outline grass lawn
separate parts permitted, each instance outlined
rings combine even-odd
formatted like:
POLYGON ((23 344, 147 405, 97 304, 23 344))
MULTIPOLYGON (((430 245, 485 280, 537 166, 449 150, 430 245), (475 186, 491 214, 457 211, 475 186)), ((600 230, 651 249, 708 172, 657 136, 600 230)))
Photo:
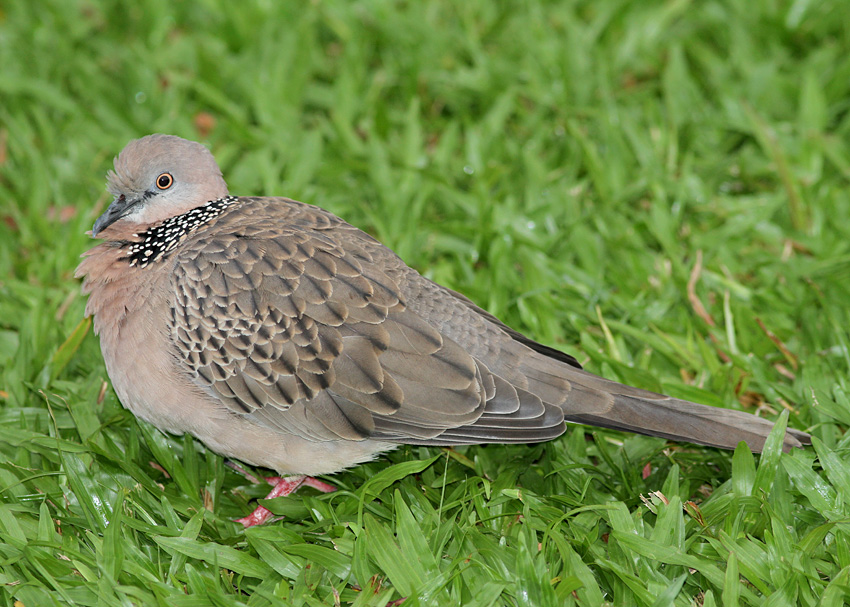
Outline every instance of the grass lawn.
POLYGON ((316 0, 308 2, 5 0, 0 15, 0 606, 92 605, 247 606, 296 605, 432 605, 839 606, 850 596, 850 350, 850 2, 754 0, 431 2, 316 0), (269 487, 250 484, 194 439, 164 435, 125 412, 111 389, 72 271, 92 241, 84 234, 108 202, 103 175, 128 139, 162 131, 206 142, 217 156, 233 194, 284 195, 321 205, 378 237, 424 274, 466 295, 529 336, 575 355, 592 372, 711 405, 749 410, 813 433, 814 446, 791 454, 728 452, 578 426, 551 444, 443 449, 410 447, 329 478, 340 490, 326 496, 309 489, 266 503, 283 520, 246 531, 232 520, 249 512, 269 487))

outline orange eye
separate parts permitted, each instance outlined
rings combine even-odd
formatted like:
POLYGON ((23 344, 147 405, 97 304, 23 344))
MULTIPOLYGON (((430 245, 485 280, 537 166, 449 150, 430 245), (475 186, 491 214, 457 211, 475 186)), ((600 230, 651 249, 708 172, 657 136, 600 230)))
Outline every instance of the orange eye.
POLYGON ((173 185, 174 180, 171 174, 167 173, 163 173, 157 178, 156 183, 157 187, 161 190, 165 190, 169 188, 173 185))

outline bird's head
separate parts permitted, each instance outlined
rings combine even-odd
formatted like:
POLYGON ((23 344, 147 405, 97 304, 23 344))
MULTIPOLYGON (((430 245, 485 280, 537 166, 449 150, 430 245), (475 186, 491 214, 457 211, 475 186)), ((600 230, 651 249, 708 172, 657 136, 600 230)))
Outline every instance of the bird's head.
POLYGON ((104 229, 119 220, 148 225, 182 214, 209 201, 225 197, 228 191, 220 170, 209 150, 201 144, 170 135, 154 134, 129 142, 114 161, 114 171, 109 172, 107 178, 107 188, 114 198, 107 210, 95 221, 91 234, 95 237, 104 229))

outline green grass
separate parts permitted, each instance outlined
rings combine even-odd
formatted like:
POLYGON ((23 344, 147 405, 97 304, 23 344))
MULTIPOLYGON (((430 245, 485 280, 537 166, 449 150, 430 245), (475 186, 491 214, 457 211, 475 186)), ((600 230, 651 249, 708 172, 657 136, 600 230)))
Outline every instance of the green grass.
POLYGON ((850 381, 850 199, 850 4, 838 0, 781 2, 767 0, 527 2, 412 2, 321 0, 309 3, 9 0, 0 5, 0 595, 0 605, 358 605, 441 605, 834 606, 847 604, 850 587, 850 381), (788 424, 814 433, 815 446, 789 455, 730 453, 577 426, 552 444, 443 450, 409 447, 331 478, 341 490, 328 496, 308 490, 268 504, 286 519, 245 532, 231 520, 248 512, 268 488, 250 485, 194 439, 161 435, 122 409, 111 389, 73 274, 79 255, 93 244, 84 234, 107 202, 103 175, 129 138, 165 131, 206 142, 218 158, 234 194, 284 194, 323 206, 374 234, 427 276, 458 290, 535 339, 575 354, 593 372, 693 400, 772 415, 789 409, 788 424))

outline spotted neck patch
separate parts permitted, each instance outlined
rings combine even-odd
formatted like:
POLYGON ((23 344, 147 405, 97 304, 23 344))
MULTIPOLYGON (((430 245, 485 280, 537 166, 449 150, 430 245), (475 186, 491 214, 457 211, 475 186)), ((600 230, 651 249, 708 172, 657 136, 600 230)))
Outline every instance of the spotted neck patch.
POLYGON ((127 243, 129 254, 125 259, 129 261, 129 265, 144 268, 152 263, 166 258, 187 235, 223 213, 225 209, 237 203, 238 199, 232 195, 215 200, 210 201, 183 214, 167 219, 160 224, 136 235, 140 240, 127 243))

